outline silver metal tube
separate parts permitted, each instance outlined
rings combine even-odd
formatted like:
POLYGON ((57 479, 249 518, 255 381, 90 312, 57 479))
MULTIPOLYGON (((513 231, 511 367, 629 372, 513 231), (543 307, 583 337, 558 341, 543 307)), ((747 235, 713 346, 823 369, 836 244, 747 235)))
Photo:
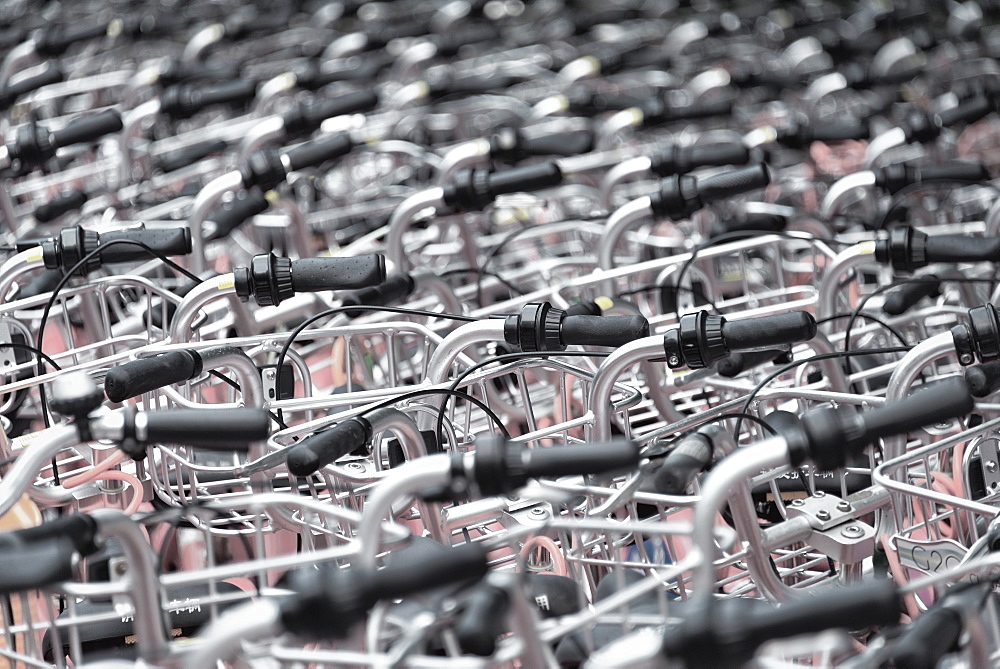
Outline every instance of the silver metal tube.
POLYGON ((779 523, 776 523, 762 531, 761 549, 769 552, 775 549, 795 543, 807 541, 813 530, 808 516, 803 515, 787 519, 779 523))
POLYGON ((212 279, 208 279, 190 291, 181 301, 176 310, 170 325, 168 340, 174 343, 185 342, 189 340, 192 327, 199 311, 203 306, 219 297, 235 293, 233 273, 229 273, 212 279))
MULTIPOLYGON (((397 438, 408 461, 413 461, 427 456, 426 447, 419 429, 414 421, 409 416, 396 409, 388 407, 367 413, 365 417, 371 425, 374 432, 391 431, 397 438)), ((439 543, 448 544, 447 535, 442 525, 441 509, 440 505, 422 501, 417 501, 424 527, 430 532, 432 538, 439 543)))
POLYGON ((217 348, 205 349, 200 351, 205 371, 221 368, 227 368, 233 370, 237 375, 247 406, 261 408, 265 406, 266 398, 264 394, 262 379, 255 363, 244 351, 231 346, 221 346, 217 348))
POLYGON ((157 98, 146 102, 126 114, 123 120, 124 126, 120 136, 119 148, 120 154, 120 164, 118 178, 118 188, 140 181, 144 175, 138 172, 138 168, 133 174, 133 167, 135 163, 132 144, 140 135, 147 121, 154 118, 159 114, 161 107, 160 100, 157 98))
POLYGON ((448 507, 442 513, 442 523, 448 532, 459 530, 464 527, 480 524, 486 524, 500 519, 507 507, 506 503, 499 497, 490 497, 448 507))
POLYGON ((875 184, 875 176, 873 172, 863 171, 854 173, 841 178, 831 186, 823 200, 820 209, 820 215, 825 220, 829 220, 840 212, 841 208, 847 203, 847 195, 856 188, 872 188, 875 184))
MULTIPOLYGON (((478 343, 497 341, 504 341, 504 319, 491 319, 464 324, 448 335, 435 350, 428 361, 426 379, 428 385, 443 383, 449 379, 452 365, 465 348, 478 343)), ((431 429, 434 424, 434 417, 428 413, 421 413, 417 421, 421 430, 431 429)), ((448 398, 441 396, 429 398, 428 403, 439 408, 448 398)))
POLYGON ((27 447, 19 453, 10 470, 0 481, 0 516, 7 513, 34 482, 40 471, 61 451, 79 443, 79 437, 76 428, 71 426, 56 426, 45 431, 27 447))
POLYGON ((28 63, 37 58, 36 51, 36 45, 34 39, 30 39, 17 45, 9 51, 0 66, 0 81, 7 82, 10 80, 11 76, 21 69, 28 63))
POLYGON ((613 147, 616 136, 624 129, 641 125, 644 119, 641 111, 636 108, 631 108, 613 114, 600 128, 596 139, 595 146, 596 150, 601 151, 609 150, 613 147))
POLYGON ((16 254, 8 259, 0 268, 0 300, 5 300, 13 284, 19 276, 30 270, 44 266, 43 257, 43 251, 41 246, 37 246, 16 254))
POLYGON ((410 196, 398 205, 392 214, 388 223, 388 232, 386 238, 386 255, 394 264, 397 271, 406 271, 410 268, 403 246, 403 238, 409 228, 414 216, 425 209, 432 207, 438 209, 444 206, 443 198, 445 192, 439 186, 421 191, 410 196))
POLYGON ((244 165, 248 162, 249 156, 264 146, 283 137, 285 133, 284 120, 279 114, 262 119, 249 130, 240 143, 238 153, 237 164, 244 165))
MULTIPOLYGON (((874 263, 875 242, 862 242, 846 249, 837 255, 830 266, 824 270, 818 291, 816 319, 821 320, 837 314, 837 295, 841 288, 840 283, 841 277, 852 269, 868 264, 874 263)), ((831 324, 825 324, 821 326, 829 331, 835 331, 835 326, 831 324)))
POLYGON ((989 237, 994 237, 1000 235, 1000 199, 996 199, 985 217, 985 227, 984 236, 989 237))
POLYGON ((519 656, 522 666, 541 668, 545 667, 554 668, 559 666, 551 647, 539 637, 539 628, 541 623, 537 608, 520 590, 519 585, 516 581, 510 584, 510 606, 507 618, 513 635, 523 645, 519 656))
POLYGON ((367 46, 368 40, 366 34, 359 32, 344 35, 331 42, 324 52, 321 58, 324 61, 346 57, 360 52, 367 46))
POLYGON ((649 157, 636 157, 622 162, 607 171, 600 184, 600 204, 604 212, 612 212, 611 203, 613 192, 623 181, 645 174, 650 170, 652 162, 649 157))
POLYGON ((135 522, 120 512, 106 509, 98 509, 91 513, 97 522, 100 534, 104 537, 117 539, 123 550, 128 564, 127 578, 130 585, 129 591, 134 610, 134 627, 137 647, 140 657, 155 664, 158 659, 165 658, 169 653, 164 615, 160 602, 156 558, 143 532, 135 522))
POLYGON ((311 258, 313 254, 311 242, 311 232, 305 216, 294 198, 286 197, 281 197, 276 204, 276 208, 284 211, 289 217, 288 233, 291 240, 292 249, 299 258, 311 258))
POLYGON ((906 136, 905 132, 902 128, 896 127, 888 131, 882 133, 871 140, 866 148, 865 155, 865 168, 870 170, 874 168, 881 157, 888 151, 898 146, 901 146, 906 143, 906 136))
POLYGON ((191 267, 195 274, 199 274, 205 271, 207 263, 205 255, 204 224, 212 210, 225 195, 242 187, 243 183, 241 172, 233 171, 222 175, 207 184, 201 189, 196 197, 189 216, 189 226, 191 230, 192 240, 191 267))
POLYGON ((588 405, 594 416, 593 433, 591 437, 594 441, 603 441, 611 439, 611 397, 618 377, 631 366, 656 357, 662 357, 664 353, 662 336, 655 335, 637 340, 620 347, 604 360, 594 375, 588 405))
POLYGON ((265 82, 261 85, 257 93, 255 102, 252 109, 254 115, 262 116, 270 113, 279 95, 286 92, 295 87, 297 80, 295 75, 289 72, 285 72, 276 76, 265 82))
MULTIPOLYGON (((886 387, 886 402, 891 403, 900 400, 908 395, 912 385, 925 367, 935 361, 955 353, 955 342, 951 332, 945 332, 924 340, 908 352, 897 364, 886 387)), ((905 451, 905 436, 895 436, 883 440, 884 448, 884 460, 889 461, 901 456, 905 451)))
MULTIPOLYGON (((819 365, 830 384, 830 390, 843 393, 850 393, 849 381, 843 368, 835 357, 819 361, 819 365)), ((809 346, 818 354, 829 354, 835 352, 834 346, 823 332, 817 332, 813 339, 808 342, 809 346)))
POLYGON ((437 47, 430 41, 418 41, 396 57, 391 76, 393 81, 408 82, 419 76, 421 66, 437 56, 437 47))
POLYGON ((413 272, 412 276, 416 284, 417 289, 432 292, 438 299, 446 313, 455 314, 461 314, 464 310, 461 302, 456 295, 454 290, 439 276, 435 272, 425 270, 413 272))
MULTIPOLYGON (((713 531, 716 516, 726 502, 739 494, 749 495, 747 481, 762 470, 775 468, 788 464, 788 449, 784 438, 776 437, 761 442, 751 447, 740 449, 719 462, 703 482, 701 499, 695 506, 693 525, 696 530, 693 538, 700 557, 693 574, 693 596, 702 601, 710 599, 715 590, 714 561, 717 554, 713 531)), ((765 582, 756 582, 757 587, 770 596, 781 598, 785 589, 783 585, 775 592, 768 592, 767 573, 773 575, 767 555, 752 551, 748 555, 748 562, 754 562, 758 568, 753 569, 757 578, 764 574, 765 582)))
POLYGON ((485 162, 490 157, 490 142, 485 139, 478 139, 465 142, 454 147, 445 154, 441 162, 436 179, 436 184, 442 187, 460 170, 485 162))
POLYGON ((202 59, 204 52, 214 44, 221 40, 225 33, 225 28, 221 23, 215 23, 210 25, 196 33, 188 42, 185 46, 181 56, 181 59, 184 64, 192 64, 197 62, 202 59))
POLYGON ((203 628, 196 637, 200 643, 183 659, 184 669, 216 669, 220 661, 227 662, 235 658, 244 640, 265 638, 280 635, 283 630, 280 620, 280 607, 274 599, 262 598, 258 600, 232 608, 203 628))
POLYGON ((356 566, 365 569, 374 569, 376 557, 379 551, 381 523, 389 514, 395 501, 415 494, 421 491, 447 484, 451 477, 451 458, 446 454, 429 456, 405 463, 393 471, 393 474, 383 479, 366 502, 357 537, 359 551, 357 555, 356 566))
MULTIPOLYGON (((0 182, 0 213, 9 230, 16 231, 19 227, 19 218, 16 212, 10 187, 11 183, 10 179, 5 179, 0 182)), ((0 166, 5 167, 10 163, 6 158, 7 150, 4 146, 1 152, 5 155, 0 157, 0 166)))
POLYGON ((599 268, 607 270, 614 267, 614 248, 620 240, 637 222, 653 216, 651 200, 649 196, 644 196, 629 202, 618 209, 608 217, 605 231, 600 240, 597 255, 599 268))

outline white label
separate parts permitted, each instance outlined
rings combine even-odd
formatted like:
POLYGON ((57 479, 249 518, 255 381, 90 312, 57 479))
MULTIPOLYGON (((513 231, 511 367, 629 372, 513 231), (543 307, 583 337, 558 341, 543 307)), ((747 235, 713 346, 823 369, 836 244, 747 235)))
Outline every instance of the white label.
POLYGON ((967 553, 967 549, 953 540, 923 541, 910 540, 896 535, 894 541, 901 566, 915 569, 930 574, 948 572, 958 567, 967 553))

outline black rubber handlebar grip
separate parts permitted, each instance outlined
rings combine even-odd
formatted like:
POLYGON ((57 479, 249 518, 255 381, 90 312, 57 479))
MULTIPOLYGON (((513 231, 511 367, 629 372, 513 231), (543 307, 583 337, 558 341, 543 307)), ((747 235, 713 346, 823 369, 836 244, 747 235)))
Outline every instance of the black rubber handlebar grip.
POLYGON ((655 473, 653 481, 655 489, 661 494, 674 495, 683 495, 694 477, 711 463, 713 451, 713 445, 707 435, 696 433, 684 439, 665 457, 661 466, 655 473))
POLYGON ((84 206, 88 199, 87 193, 79 188, 74 190, 60 194, 51 200, 37 208, 34 213, 34 218, 40 223, 47 223, 66 213, 80 208, 84 206))
POLYGON ((563 174, 558 164, 553 161, 539 164, 516 168, 490 174, 488 178, 491 192, 496 195, 539 190, 559 185, 563 179, 563 174))
POLYGON ((353 257, 324 257, 293 260, 291 264, 291 275, 293 289, 298 292, 309 292, 366 288, 380 284, 386 280, 385 258, 380 254, 365 254, 353 257))
POLYGON ((913 166, 898 164, 889 165, 875 171, 875 184, 893 195, 913 184, 934 181, 982 182, 989 179, 989 173, 982 163, 956 162, 947 165, 913 166))
POLYGON ((739 165, 748 163, 750 159, 750 152, 743 144, 735 142, 702 146, 696 145, 692 146, 682 153, 687 153, 687 162, 691 167, 683 171, 688 171, 692 168, 704 166, 725 165, 739 165))
POLYGON ((75 119, 65 126, 50 133, 49 140, 53 148, 58 148, 80 143, 92 142, 108 134, 120 131, 123 127, 121 116, 117 111, 109 109, 95 114, 85 116, 75 119))
POLYGON ((935 669, 940 659, 955 647, 964 629, 964 625, 960 612, 948 607, 936 606, 921 614, 916 620, 905 626, 903 632, 896 640, 889 653, 894 667, 904 667, 908 669, 935 669))
MULTIPOLYGON (((409 273, 393 273, 378 285, 365 288, 346 294, 342 296, 342 306, 364 305, 383 306, 401 302, 411 295, 415 287, 415 281, 409 273)), ((353 310, 345 312, 351 318, 361 315, 364 310, 353 310)))
POLYGON ((704 146, 681 147, 674 145, 669 146, 658 155, 651 159, 651 171, 658 176, 663 177, 689 172, 700 167, 726 165, 743 165, 750 161, 750 153, 748 148, 739 142, 726 143, 704 146))
POLYGON ((154 159, 154 167, 165 173, 169 173, 191 165, 215 153, 220 153, 226 149, 227 144, 221 140, 216 140, 192 145, 188 147, 163 154, 154 159))
POLYGON ((442 200, 450 207, 458 211, 477 211, 483 209, 502 194, 534 191, 558 185, 562 182, 563 176, 558 164, 553 161, 539 164, 515 168, 501 172, 492 173, 485 170, 467 170, 459 172, 453 181, 445 186, 442 200))
POLYGON ((93 517, 82 513, 76 513, 47 521, 38 526, 15 531, 6 536, 12 535, 19 540, 29 542, 42 541, 64 536, 69 539, 77 552, 86 555, 96 552, 99 548, 95 542, 97 531, 97 524, 93 517))
POLYGON ((61 82, 64 77, 63 71, 55 63, 49 63, 43 70, 35 74, 15 80, 0 88, 0 109, 7 110, 19 97, 37 90, 45 86, 61 82))
POLYGON ((1000 237, 975 237, 960 235, 933 235, 926 238, 925 254, 927 262, 973 262, 977 261, 1000 262, 1000 237))
POLYGON ((0 560, 4 565, 4 569, 0 570, 0 593, 23 591, 50 585, 71 579, 74 573, 74 554, 91 555, 99 549, 96 543, 97 526, 93 518, 84 514, 75 514, 53 520, 36 527, 0 534, 0 560))
POLYGON ((510 601, 507 591, 484 582, 475 588, 464 599, 464 608, 454 628, 456 637, 463 652, 483 657, 492 656, 496 649, 496 639, 504 630, 504 624, 510 601))
POLYGON ((820 124, 807 126, 809 142, 816 141, 827 143, 852 140, 864 140, 870 138, 870 126, 865 122, 859 121, 852 124, 830 125, 832 124, 820 124))
POLYGON ((288 135, 306 134, 315 131, 327 119, 343 115, 370 111, 378 105, 378 97, 372 90, 358 90, 334 98, 299 104, 287 112, 283 116, 285 131, 288 135))
POLYGON ((646 118, 645 122, 647 125, 656 123, 708 118, 719 116, 731 116, 733 111, 734 103, 732 99, 721 99, 709 102, 703 102, 682 106, 675 106, 662 105, 662 111, 656 113, 655 105, 652 109, 654 113, 652 118, 646 118))
POLYGON ((488 76, 468 76, 450 77, 431 84, 429 94, 433 98, 438 99, 447 96, 473 95, 504 90, 518 82, 515 78, 504 74, 493 74, 488 76))
POLYGON ((13 543, 4 536, 0 536, 0 555, 5 567, 0 572, 0 593, 7 593, 31 590, 69 580, 73 577, 75 549, 69 539, 60 537, 42 541, 26 543, 13 543))
POLYGON ((63 276, 62 271, 45 269, 37 273, 33 279, 17 292, 17 299, 24 299, 47 293, 51 293, 57 287, 63 276))
POLYGON ((649 324, 647 319, 642 315, 626 316, 581 316, 566 316, 563 320, 560 332, 561 342, 566 345, 605 346, 618 347, 641 338, 649 336, 649 324))
POLYGON ((941 127, 949 127, 960 123, 971 124, 983 118, 993 111, 993 104, 986 95, 979 94, 966 100, 937 114, 934 122, 941 127))
POLYGON ((710 230, 710 238, 730 232, 743 231, 752 231, 762 233, 783 231, 788 227, 789 217, 777 212, 772 213, 754 212, 740 216, 726 217, 718 217, 712 224, 710 230))
POLYGON ((885 313, 894 316, 903 314, 925 297, 936 297, 940 295, 940 281, 933 281, 937 278, 932 275, 921 276, 921 282, 903 284, 889 291, 886 297, 882 308, 885 313))
POLYGON ((602 443, 588 443, 569 446, 524 450, 522 454, 523 471, 528 477, 565 476, 596 474, 636 467, 640 459, 638 446, 634 442, 621 440, 602 443))
POLYGON ((158 83, 163 86, 169 86, 185 82, 201 81, 218 82, 224 82, 239 79, 239 67, 235 65, 223 65, 218 63, 208 64, 201 62, 185 62, 175 59, 170 59, 160 69, 158 83))
POLYGON ((969 386, 971 394, 975 397, 980 398, 988 396, 1000 388, 1000 361, 993 361, 969 367, 965 370, 965 378, 969 386))
POLYGON ((967 415, 973 410, 974 402, 970 389, 964 378, 958 377, 950 377, 928 385, 911 395, 895 403, 861 414, 865 437, 870 440, 906 433, 925 426, 967 415))
POLYGON ((478 544, 464 544, 444 551, 434 551, 432 559, 393 561, 386 568, 376 571, 354 568, 346 570, 330 567, 297 570, 290 575, 290 588, 297 594, 282 603, 280 620, 285 629, 297 635, 316 639, 345 636, 380 599, 397 599, 419 591, 480 578, 486 573, 488 564, 484 550, 478 544))
POLYGON ((810 313, 802 311, 795 311, 787 313, 742 320, 726 321, 722 326, 722 336, 728 350, 747 350, 772 348, 811 340, 817 333, 816 321, 810 313))
POLYGON ((575 130, 548 134, 530 138, 522 138, 518 143, 518 149, 531 156, 545 156, 549 155, 570 157, 586 153, 592 150, 594 139, 592 130, 575 130))
POLYGON ((831 589, 820 597, 797 600, 768 611, 762 611, 745 619, 745 627, 748 637, 758 645, 768 640, 823 631, 829 629, 858 629, 876 625, 887 625, 899 620, 899 593, 894 583, 889 580, 865 584, 861 587, 831 589))
POLYGON ((309 476, 327 465, 367 444, 372 436, 372 427, 365 419, 354 417, 301 440, 288 449, 286 461, 289 471, 296 476, 309 476))
POLYGON ((662 652, 667 658, 684 660, 687 667, 741 666, 752 658, 758 648, 768 641, 834 629, 861 629, 876 625, 885 626, 899 621, 899 592, 892 581, 880 580, 849 588, 833 588, 819 596, 802 598, 787 603, 778 608, 754 607, 751 613, 746 608, 723 606, 738 603, 734 601, 716 602, 709 609, 706 604, 686 613, 684 621, 673 633, 664 636, 662 652))
POLYGON ((250 218, 265 211, 270 204, 261 190, 253 187, 252 189, 241 191, 234 199, 218 208, 209 216, 209 220, 213 221, 216 226, 209 239, 219 239, 227 236, 250 218))
POLYGON ((249 79, 236 79, 221 83, 209 85, 183 84, 172 86, 164 91, 160 97, 160 111, 166 115, 181 119, 189 117, 210 106, 226 104, 241 104, 249 101, 256 95, 257 83, 249 79))
POLYGON ((759 164, 733 170, 699 180, 697 185, 698 193, 702 200, 707 203, 720 201, 741 194, 767 186, 770 182, 770 174, 766 164, 759 164))
POLYGON ((435 551, 432 559, 416 561, 397 561, 374 573, 370 593, 374 599, 396 598, 446 584, 457 583, 484 576, 488 570, 486 556, 482 548, 474 544, 464 544, 445 551, 435 551))
MULTIPOLYGON (((141 243, 166 256, 185 255, 191 252, 192 248, 191 230, 185 226, 171 229, 133 230, 126 230, 101 233, 99 241, 103 244, 116 240, 128 240, 141 243)), ((103 263, 133 262, 153 257, 150 252, 139 246, 132 244, 116 244, 101 251, 100 258, 103 263)))
POLYGON ((288 172, 292 172, 311 167, 316 167, 326 162, 348 154, 353 147, 353 142, 347 134, 337 133, 305 143, 286 152, 288 172))
POLYGON ((455 56, 463 46, 484 44, 499 38, 500 34, 496 26, 487 22, 478 22, 461 26, 454 30, 434 37, 434 42, 439 56, 448 57, 455 56))
POLYGON ((869 123, 862 121, 852 123, 836 125, 827 124, 809 125, 794 123, 789 127, 778 131, 776 142, 793 149, 805 149, 815 141, 830 143, 852 140, 868 139, 871 133, 869 123))
POLYGON ((104 385, 105 393, 111 402, 120 402, 163 387, 189 380, 201 373, 203 363, 199 354, 192 350, 177 350, 150 357, 133 360, 111 368, 106 375, 104 385))
POLYGON ((247 450, 249 442, 264 440, 269 436, 270 415, 262 409, 236 408, 232 409, 182 409, 144 413, 146 424, 144 442, 186 445, 213 450, 247 450))
POLYGON ((35 52, 46 57, 62 55, 72 44, 98 38, 107 34, 108 25, 106 21, 94 23, 59 25, 43 30, 35 41, 35 52))

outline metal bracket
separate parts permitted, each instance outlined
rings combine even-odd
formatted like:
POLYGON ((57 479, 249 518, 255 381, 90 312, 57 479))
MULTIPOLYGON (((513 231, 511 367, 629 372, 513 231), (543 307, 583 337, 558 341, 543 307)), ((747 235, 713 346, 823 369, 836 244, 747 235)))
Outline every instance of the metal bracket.
POLYGON ((982 471, 987 494, 992 494, 1000 490, 1000 440, 994 436, 982 439, 978 444, 982 471))
MULTIPOLYGON (((11 368, 17 365, 17 361, 15 356, 16 350, 12 347, 8 346, 0 347, 0 368, 11 368)), ((12 343, 12 338, 10 328, 4 320, 0 320, 0 342, 7 344, 12 343)))
POLYGON ((876 533, 874 527, 853 518, 854 510, 850 502, 838 497, 817 492, 815 496, 794 500, 787 508, 788 518, 803 516, 807 518, 814 530, 808 541, 812 546, 839 562, 847 564, 854 564, 874 554, 876 533))

